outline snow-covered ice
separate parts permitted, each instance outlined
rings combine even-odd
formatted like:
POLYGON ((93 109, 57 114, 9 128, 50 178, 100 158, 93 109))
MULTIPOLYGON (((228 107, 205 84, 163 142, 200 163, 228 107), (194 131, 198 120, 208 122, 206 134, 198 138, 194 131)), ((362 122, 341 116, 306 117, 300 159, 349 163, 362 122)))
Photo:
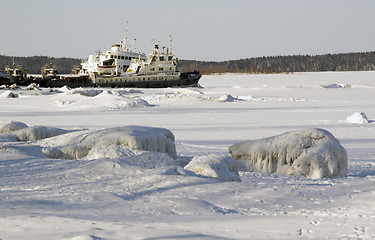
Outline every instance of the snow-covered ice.
MULTIPOLYGON (((375 71, 363 72, 337 72, 258 75, 227 74, 203 76, 198 88, 137 89, 107 88, 54 89, 34 87, 0 91, 0 239, 302 239, 375 239, 375 124, 354 124, 344 120, 355 112, 364 112, 369 119, 375 119, 375 71), (254 141, 305 129, 324 129, 335 137, 347 153, 347 176, 316 179, 300 176, 238 170, 228 151, 229 146, 243 142, 254 141), (145 132, 134 134, 134 148, 128 145, 131 133, 139 129, 145 132), (195 164, 200 165, 202 171, 186 169, 195 164), (229 175, 240 181, 227 181, 229 175), (8 98, 10 92, 18 98, 8 98)), ((328 155, 333 152, 324 142, 313 140, 312 144, 322 145, 320 149, 328 155)), ((319 149, 312 146, 306 152, 319 149)), ((288 138, 291 143, 299 138, 288 138)), ((329 146, 336 149, 337 143, 329 146)))
POLYGON ((340 143, 332 134, 325 130, 313 128, 303 130, 295 131, 272 137, 235 144, 229 147, 229 151, 233 158, 239 161, 243 171, 256 171, 266 173, 272 173, 301 176, 317 179, 329 177, 343 177, 347 175, 347 153, 340 143))

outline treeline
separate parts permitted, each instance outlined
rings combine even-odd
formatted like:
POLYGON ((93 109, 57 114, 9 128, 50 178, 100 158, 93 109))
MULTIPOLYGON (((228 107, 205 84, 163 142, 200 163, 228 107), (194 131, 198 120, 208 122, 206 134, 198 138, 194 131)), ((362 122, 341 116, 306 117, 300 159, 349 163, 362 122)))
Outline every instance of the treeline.
MULTIPOLYGON (((210 61, 179 60, 178 68, 181 72, 199 70, 202 74, 223 73, 229 72, 232 73, 278 73, 301 72, 336 71, 362 71, 375 70, 375 52, 364 52, 360 53, 353 53, 314 55, 316 56, 307 55, 279 56, 250 58, 237 60, 223 61, 218 62, 210 61)), ((31 57, 14 57, 15 63, 32 74, 40 74, 43 66, 52 63, 61 74, 66 74, 71 73, 72 68, 80 66, 81 60, 73 58, 54 58, 43 56, 35 56, 31 57)), ((13 57, 0 55, 0 72, 7 66, 11 66, 13 61, 13 57)))
MULTIPOLYGON (((81 60, 73 58, 56 58, 44 56, 33 56, 31 57, 14 57, 14 61, 16 65, 27 71, 27 73, 32 74, 40 74, 43 67, 48 64, 52 63, 54 67, 58 70, 58 73, 63 74, 67 74, 71 73, 72 68, 80 66, 81 60)), ((2 72, 6 66, 12 66, 13 61, 13 57, 9 56, 0 55, 0 72, 2 72)))
POLYGON ((278 73, 301 72, 337 71, 366 71, 375 69, 375 52, 367 52, 363 53, 355 53, 333 54, 318 55, 314 56, 306 55, 281 56, 265 57, 261 57, 244 59, 218 62, 208 61, 180 60, 179 63, 181 71, 192 71, 196 69, 205 74, 220 73, 224 73, 228 72, 233 73, 278 73))

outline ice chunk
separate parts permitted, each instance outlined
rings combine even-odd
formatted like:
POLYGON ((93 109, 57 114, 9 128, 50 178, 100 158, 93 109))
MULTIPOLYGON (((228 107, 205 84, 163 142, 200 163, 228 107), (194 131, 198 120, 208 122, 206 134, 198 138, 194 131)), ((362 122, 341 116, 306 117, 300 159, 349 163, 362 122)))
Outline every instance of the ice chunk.
POLYGON ((326 85, 322 85, 323 88, 348 88, 352 87, 348 84, 330 84, 326 85))
POLYGON ((350 123, 354 123, 361 124, 369 123, 369 121, 366 115, 364 114, 366 113, 360 112, 362 113, 358 112, 355 112, 354 114, 346 118, 346 121, 350 123))
POLYGON ((229 149, 230 155, 240 163, 240 170, 249 171, 256 171, 266 173, 272 173, 292 175, 305 176, 309 178, 318 179, 328 177, 342 177, 347 175, 347 155, 346 151, 335 137, 328 131, 321 129, 312 128, 303 130, 291 132, 276 136, 258 140, 249 141, 232 145, 229 149))
POLYGON ((210 154, 212 155, 195 157, 183 168, 193 172, 199 175, 205 176, 218 179, 222 181, 241 181, 239 176, 238 169, 238 164, 233 158, 221 155, 210 154))
POLYGON ((18 98, 18 94, 16 94, 8 90, 9 91, 6 91, 0 94, 0 98, 18 98))
MULTIPOLYGON (((2 140, 11 141, 33 141, 48 138, 59 135, 69 132, 70 131, 58 128, 42 126, 34 126, 32 127, 25 127, 5 134, 1 136, 0 141, 2 140)), ((22 126, 22 123, 18 125, 22 126)))
MULTIPOLYGON (((166 129, 162 128, 157 128, 138 126, 127 126, 125 127, 118 127, 89 132, 76 137, 75 139, 69 141, 65 146, 46 148, 42 151, 48 156, 54 158, 77 159, 82 158, 89 154, 100 154, 97 152, 104 152, 100 149, 111 147, 109 146, 121 146, 126 147, 132 150, 141 150, 165 153, 173 158, 177 158, 176 148, 174 142, 175 139, 173 133, 166 129)), ((111 157, 113 153, 113 158, 119 157, 111 151, 110 156, 104 155, 107 157, 111 157)))
POLYGON ((88 89, 78 88, 80 89, 76 89, 71 93, 75 94, 79 94, 85 96, 93 97, 98 95, 102 93, 103 91, 104 90, 88 89))
POLYGON ((11 121, 0 125, 0 133, 6 133, 10 132, 24 128, 25 128, 28 126, 24 123, 15 121, 11 121))
POLYGON ((229 94, 225 94, 221 96, 220 96, 218 100, 220 102, 234 102, 235 100, 235 98, 229 94))

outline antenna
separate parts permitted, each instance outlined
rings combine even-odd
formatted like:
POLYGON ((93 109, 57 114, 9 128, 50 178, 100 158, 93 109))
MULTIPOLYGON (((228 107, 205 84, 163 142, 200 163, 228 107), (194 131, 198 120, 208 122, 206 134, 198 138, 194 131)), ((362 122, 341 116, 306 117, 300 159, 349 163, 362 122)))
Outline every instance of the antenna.
POLYGON ((173 45, 172 44, 173 38, 170 34, 169 36, 170 46, 170 52, 173 53, 173 45))
POLYGON ((133 45, 132 48, 133 46, 133 51, 136 52, 136 38, 134 38, 133 41, 133 45))
POLYGON ((126 44, 128 39, 127 34, 128 36, 128 20, 126 23, 125 33, 125 37, 124 38, 122 48, 123 46, 124 51, 126 51, 126 44))

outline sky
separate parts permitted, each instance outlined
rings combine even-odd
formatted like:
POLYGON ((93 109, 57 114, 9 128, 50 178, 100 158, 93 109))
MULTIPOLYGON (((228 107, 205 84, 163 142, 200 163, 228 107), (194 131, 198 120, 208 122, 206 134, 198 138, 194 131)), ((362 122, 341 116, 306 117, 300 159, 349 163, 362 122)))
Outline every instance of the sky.
POLYGON ((136 39, 136 50, 148 53, 153 47, 154 42, 169 47, 169 34, 173 37, 173 51, 179 59, 214 61, 234 60, 254 57, 288 55, 315 55, 331 53, 362 52, 375 51, 375 25, 375 0, 183 0, 140 0, 136 1, 118 0, 105 1, 101 0, 0 0, 1 20, 0 55, 15 56, 40 56, 85 58, 99 50, 106 51, 114 44, 119 43, 125 36, 126 23, 128 22, 128 30, 129 46, 136 39))

